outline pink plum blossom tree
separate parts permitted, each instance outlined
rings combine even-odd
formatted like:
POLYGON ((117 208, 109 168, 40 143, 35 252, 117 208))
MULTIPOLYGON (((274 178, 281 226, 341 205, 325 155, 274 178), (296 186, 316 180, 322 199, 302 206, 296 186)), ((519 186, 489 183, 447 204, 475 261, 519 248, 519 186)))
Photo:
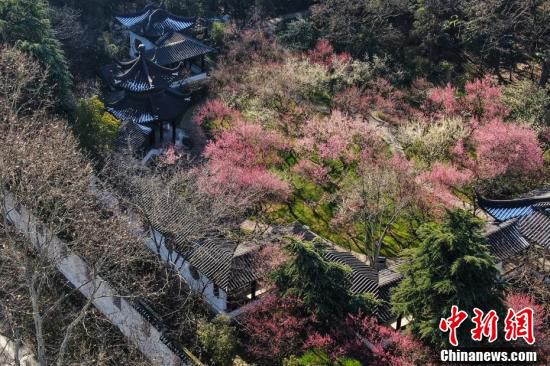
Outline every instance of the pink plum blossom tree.
POLYGON ((203 155, 208 159, 199 176, 200 183, 203 190, 212 194, 216 194, 221 191, 230 191, 238 195, 245 190, 249 197, 255 197, 251 202, 260 202, 271 199, 285 199, 290 191, 289 185, 272 172, 268 168, 282 162, 278 152, 287 149, 287 145, 283 140, 282 136, 276 132, 264 130, 260 125, 240 121, 227 129, 222 131, 218 139, 208 144, 203 155))

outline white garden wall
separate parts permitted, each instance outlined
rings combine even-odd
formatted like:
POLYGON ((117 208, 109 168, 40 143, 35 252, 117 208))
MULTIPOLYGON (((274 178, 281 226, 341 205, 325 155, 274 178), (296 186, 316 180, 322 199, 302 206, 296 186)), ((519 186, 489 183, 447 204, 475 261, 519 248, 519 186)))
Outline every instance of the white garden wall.
POLYGON ((111 323, 118 327, 123 334, 153 363, 164 366, 192 365, 192 362, 184 362, 160 340, 161 334, 144 318, 135 309, 127 300, 118 296, 116 292, 109 283, 104 281, 98 276, 92 277, 88 265, 78 256, 69 252, 66 244, 56 237, 22 206, 16 204, 15 200, 10 194, 3 198, 3 208, 8 220, 37 247, 44 249, 49 259, 55 263, 58 269, 67 279, 76 288, 87 298, 93 297, 93 304, 111 323))

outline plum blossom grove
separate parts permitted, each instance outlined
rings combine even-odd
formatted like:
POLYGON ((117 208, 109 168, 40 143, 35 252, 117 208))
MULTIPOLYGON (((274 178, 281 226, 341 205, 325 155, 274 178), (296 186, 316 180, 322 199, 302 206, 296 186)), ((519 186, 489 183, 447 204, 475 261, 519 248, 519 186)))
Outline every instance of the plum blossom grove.
POLYGON ((450 161, 433 163, 429 177, 442 197, 451 199, 452 194, 449 190, 468 187, 479 188, 479 184, 485 181, 513 176, 522 176, 526 178, 534 178, 542 176, 544 166, 543 153, 537 132, 529 126, 506 120, 509 112, 502 100, 502 89, 486 78, 467 83, 465 87, 465 95, 459 96, 457 90, 450 85, 435 89, 428 99, 427 104, 438 104, 441 112, 435 118, 459 114, 465 120, 466 136, 457 140, 450 150, 450 161))
MULTIPOLYGON (((440 219, 446 208, 467 206, 474 203, 476 193, 483 192, 493 182, 541 181, 545 174, 543 151, 547 131, 537 131, 529 124, 513 120, 503 98, 503 89, 489 77, 468 81, 462 88, 450 83, 437 87, 424 80, 416 80, 410 89, 399 89, 376 73, 374 66, 358 62, 345 53, 337 54, 328 41, 322 39, 312 51, 301 54, 282 53, 261 35, 243 34, 241 43, 233 46, 214 75, 215 85, 213 96, 201 105, 193 120, 205 128, 211 139, 203 154, 207 162, 199 170, 203 189, 214 195, 219 188, 255 192, 258 202, 271 203, 265 217, 275 223, 299 220, 340 245, 365 254, 373 264, 379 255, 394 255, 413 244, 418 222, 440 219), (247 70, 235 71, 253 42, 255 53, 247 70), (431 153, 431 146, 436 146, 438 153, 431 153)), ((410 365, 431 363, 429 353, 417 339, 381 325, 372 317, 359 313, 349 313, 340 320, 342 327, 327 328, 304 307, 303 298, 278 295, 276 290, 265 297, 255 309, 243 319, 247 351, 257 360, 266 364, 276 364, 293 355, 310 352, 326 356, 333 360, 350 357, 374 364, 410 365)), ((510 295, 509 302, 528 301, 517 295, 510 295)))
POLYGON ((431 1, 325 0, 146 0, 1 0, 0 11, 0 203, 0 303, 0 359, 0 364, 94 364, 247 366, 414 366, 447 363, 440 351, 477 348, 487 353, 535 355, 542 364, 550 364, 550 45, 550 0, 431 1), (101 300, 89 286, 102 283, 110 289, 101 300), (83 271, 92 281, 81 288, 72 288, 83 271))

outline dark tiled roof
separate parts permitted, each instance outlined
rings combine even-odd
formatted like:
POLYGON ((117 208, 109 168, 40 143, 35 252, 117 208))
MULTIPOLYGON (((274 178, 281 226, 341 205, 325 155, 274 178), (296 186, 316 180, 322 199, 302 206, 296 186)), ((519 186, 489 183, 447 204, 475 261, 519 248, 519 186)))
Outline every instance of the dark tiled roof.
POLYGON ((173 39, 173 41, 167 40, 160 46, 150 50, 147 50, 145 54, 147 58, 160 65, 167 65, 180 62, 215 51, 214 49, 189 36, 178 34, 173 39))
POLYGON ((491 207, 486 209, 486 212, 497 220, 501 221, 505 221, 511 219, 528 215, 533 212, 531 205, 515 207, 491 207))
POLYGON ((187 96, 171 89, 167 89, 153 93, 142 93, 138 94, 129 92, 125 92, 113 94, 113 98, 106 103, 108 111, 121 121, 128 121, 140 124, 147 124, 159 121, 172 121, 178 119, 185 111, 189 107, 190 100, 187 96))
POLYGON ((141 12, 134 14, 119 15, 115 17, 118 22, 125 27, 138 34, 150 38, 157 38, 163 36, 166 32, 183 31, 189 29, 195 24, 197 18, 191 17, 180 17, 172 14, 163 9, 156 8, 149 6, 144 8, 141 12))
POLYGON ((254 269, 256 266, 254 262, 254 253, 247 253, 239 256, 235 254, 232 260, 231 266, 231 270, 229 276, 229 280, 228 285, 229 291, 242 288, 250 285, 250 283, 262 277, 260 273, 256 272, 254 269))
POLYGON ((222 236, 214 236, 197 240, 190 244, 185 242, 174 242, 179 253, 183 255, 189 263, 210 280, 215 283, 221 288, 228 292, 242 287, 248 285, 259 277, 256 272, 255 274, 252 253, 248 253, 240 256, 234 256, 239 244, 222 236))
POLYGON ((349 266, 352 271, 352 284, 351 291, 354 293, 371 293, 378 297, 379 293, 378 272, 377 271, 359 260, 353 254, 346 252, 342 252, 330 249, 326 253, 325 258, 330 261, 335 262, 349 266))
POLYGON ((500 260, 505 260, 514 256, 522 252, 529 247, 529 243, 522 235, 517 226, 517 219, 514 219, 500 225, 491 227, 486 237, 490 246, 490 249, 493 255, 500 260))
POLYGON ((550 212, 547 212, 547 209, 538 209, 530 215, 521 218, 518 222, 519 232, 531 242, 535 243, 547 249, 550 249, 550 212))
POLYGON ((532 197, 519 199, 505 200, 490 200, 482 197, 478 197, 478 203, 481 208, 498 221, 505 221, 517 217, 527 216, 533 212, 533 205, 541 203, 550 203, 550 196, 540 196, 538 197, 532 197))
POLYGON ((351 253, 339 251, 331 248, 326 250, 325 258, 330 261, 346 265, 350 267, 352 271, 352 286, 351 291, 357 294, 368 293, 374 295, 374 297, 383 301, 382 306, 379 307, 376 314, 381 321, 386 322, 392 318, 391 307, 389 303, 392 289, 401 281, 402 277, 399 273, 395 271, 395 266, 391 266, 380 270, 376 270, 360 260, 351 253))
POLYGON ((146 92, 159 90, 169 88, 171 84, 181 78, 179 71, 181 67, 169 68, 156 64, 141 55, 129 62, 122 63, 120 62, 105 66, 101 70, 102 78, 113 88, 119 88, 133 92, 146 92))
POLYGON ((509 200, 490 200, 478 197, 479 206, 496 219, 496 223, 489 225, 486 236, 491 247, 492 252, 499 260, 506 260, 522 252, 532 244, 537 244, 546 248, 550 248, 550 197, 546 189, 542 189, 536 192, 539 196, 529 195, 525 198, 509 200))
POLYGON ((238 243, 229 239, 218 233, 204 233, 202 238, 194 238, 190 236, 190 220, 182 215, 182 206, 186 204, 179 196, 177 192, 162 194, 158 192, 150 192, 151 188, 146 185, 137 185, 134 189, 134 200, 148 216, 149 221, 153 227, 167 238, 168 245, 201 273, 226 292, 230 292, 248 285, 253 281, 262 277, 255 269, 254 256, 258 247, 238 243), (243 250, 244 246, 248 250, 243 250))
POLYGON ((117 150, 123 150, 130 149, 130 151, 137 152, 141 150, 145 145, 152 130, 148 127, 139 125, 131 122, 127 122, 121 126, 120 130, 115 143, 117 150))

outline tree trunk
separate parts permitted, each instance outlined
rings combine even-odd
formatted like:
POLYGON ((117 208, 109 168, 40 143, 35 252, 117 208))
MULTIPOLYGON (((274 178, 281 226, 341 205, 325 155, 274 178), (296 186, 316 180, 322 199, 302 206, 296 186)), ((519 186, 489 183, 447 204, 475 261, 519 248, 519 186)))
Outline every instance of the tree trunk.
POLYGON ((550 58, 545 58, 543 62, 541 75, 540 79, 539 84, 541 87, 545 87, 548 82, 548 80, 550 76, 550 58))
POLYGON ((57 366, 62 366, 64 363, 64 359, 66 351, 68 347, 69 341, 72 336, 74 328, 83 320, 87 313, 87 312, 91 305, 94 298, 95 292, 94 292, 87 301, 84 307, 80 311, 77 317, 71 321, 71 323, 67 326, 63 340, 59 349, 57 362, 57 366))
POLYGON ((29 289, 29 294, 31 299, 32 309, 32 313, 35 329, 35 336, 37 344, 37 354, 38 362, 40 366, 47 366, 48 364, 46 353, 46 345, 45 340, 43 334, 43 319, 40 313, 39 298, 39 292, 36 288, 36 278, 31 271, 32 265, 29 258, 27 261, 26 275, 27 285, 29 289))

